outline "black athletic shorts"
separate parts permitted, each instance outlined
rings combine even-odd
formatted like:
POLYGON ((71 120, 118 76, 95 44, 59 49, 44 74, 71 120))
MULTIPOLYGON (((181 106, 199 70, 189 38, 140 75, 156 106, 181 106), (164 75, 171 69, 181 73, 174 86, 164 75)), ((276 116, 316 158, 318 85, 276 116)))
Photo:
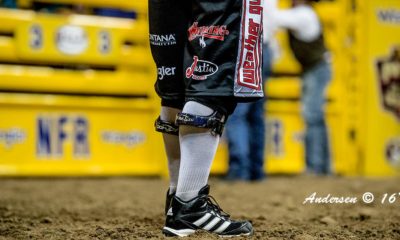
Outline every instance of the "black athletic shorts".
POLYGON ((245 102, 257 100, 263 96, 261 67, 262 63, 262 0, 149 0, 150 43, 153 57, 158 69, 158 74, 155 86, 156 91, 161 98, 164 106, 180 107, 189 99, 202 99, 203 103, 208 101, 221 103, 226 100, 236 102, 245 102), (213 99, 223 99, 223 101, 213 101, 213 99))

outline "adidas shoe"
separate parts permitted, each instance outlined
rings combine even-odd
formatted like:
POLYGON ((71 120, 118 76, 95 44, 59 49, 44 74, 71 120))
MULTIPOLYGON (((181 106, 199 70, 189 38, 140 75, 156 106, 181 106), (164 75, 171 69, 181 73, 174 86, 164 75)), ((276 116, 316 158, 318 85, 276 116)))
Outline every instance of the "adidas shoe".
POLYGON ((218 235, 227 237, 240 236, 248 236, 253 234, 253 228, 250 222, 246 221, 237 221, 231 220, 229 215, 222 210, 216 202, 209 194, 209 186, 207 185, 199 191, 199 195, 193 199, 187 202, 183 201, 176 196, 172 198, 171 206, 172 210, 170 214, 168 211, 166 218, 166 224, 162 232, 167 236, 175 236, 184 237, 192 234, 196 232, 196 230, 204 230, 218 235))
POLYGON ((172 199, 175 195, 175 193, 170 194, 169 191, 169 190, 168 188, 166 195, 165 210, 165 214, 166 216, 169 210, 171 211, 169 212, 173 211, 169 209, 171 209, 171 203, 172 199))
POLYGON ((166 222, 165 220, 165 225, 168 225, 168 221, 169 222, 173 221, 173 214, 171 205, 173 197, 175 197, 175 193, 171 194, 169 192, 169 188, 166 194, 165 212, 166 222))

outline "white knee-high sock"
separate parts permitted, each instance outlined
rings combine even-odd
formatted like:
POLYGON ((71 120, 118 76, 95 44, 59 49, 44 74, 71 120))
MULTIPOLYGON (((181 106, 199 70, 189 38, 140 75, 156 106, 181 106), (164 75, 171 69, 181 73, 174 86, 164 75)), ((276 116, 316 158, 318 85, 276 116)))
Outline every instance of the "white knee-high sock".
MULTIPOLYGON (((170 181, 169 192, 171 194, 176 192, 178 180, 180 165, 180 155, 179 136, 163 133, 164 146, 166 153, 168 161, 168 165, 170 181)), ((176 115, 182 110, 168 107, 162 107, 160 117, 161 120, 171 122, 171 123, 175 122, 176 115)))
MULTIPOLYGON (((212 135, 210 129, 193 127, 191 126, 180 126, 180 137, 181 159, 178 183, 176 196, 185 201, 191 200, 198 195, 199 190, 207 184, 211 166, 219 141, 219 136, 212 135)), ((190 101, 184 105, 183 113, 186 113, 203 116, 209 116, 214 112, 212 109, 197 102, 190 101)))

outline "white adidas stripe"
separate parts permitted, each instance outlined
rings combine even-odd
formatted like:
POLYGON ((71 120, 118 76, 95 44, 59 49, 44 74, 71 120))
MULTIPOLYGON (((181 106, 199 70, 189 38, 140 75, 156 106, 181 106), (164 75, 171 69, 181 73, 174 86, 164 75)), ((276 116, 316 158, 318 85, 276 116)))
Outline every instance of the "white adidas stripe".
POLYGON ((169 208, 168 213, 167 211, 167 216, 173 216, 173 213, 172 208, 173 207, 169 208))
POLYGON ((220 233, 224 231, 224 230, 228 228, 231 223, 229 221, 225 221, 219 228, 214 231, 216 233, 220 233))
POLYGON ((214 217, 215 218, 204 227, 203 228, 203 229, 208 231, 218 223, 221 219, 222 218, 214 217))
POLYGON ((198 227, 208 220, 211 216, 211 215, 210 213, 206 213, 205 215, 193 223, 195 225, 198 227))
POLYGON ((211 213, 207 213, 202 217, 194 222, 193 224, 199 227, 203 224, 209 220, 209 221, 206 226, 203 227, 203 229, 208 231, 211 229, 221 221, 221 220, 225 222, 215 230, 213 232, 217 233, 221 233, 229 227, 231 223, 230 221, 227 221, 219 217, 216 213, 212 211, 211 213), (213 218, 214 219, 210 220, 212 216, 213 218))

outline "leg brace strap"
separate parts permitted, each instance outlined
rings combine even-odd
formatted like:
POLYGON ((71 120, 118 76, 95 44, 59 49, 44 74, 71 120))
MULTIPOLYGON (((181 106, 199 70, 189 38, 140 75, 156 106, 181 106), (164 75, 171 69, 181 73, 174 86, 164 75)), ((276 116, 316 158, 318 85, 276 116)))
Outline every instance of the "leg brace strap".
POLYGON ((185 113, 178 113, 176 119, 175 124, 179 126, 182 125, 187 125, 202 128, 208 128, 212 130, 213 135, 222 135, 225 123, 224 119, 224 115, 219 113, 216 110, 214 113, 209 116, 201 116, 185 113))
POLYGON ((173 135, 179 135, 179 126, 178 126, 174 123, 173 123, 166 121, 161 120, 160 117, 158 117, 154 125, 157 132, 165 133, 173 135))

